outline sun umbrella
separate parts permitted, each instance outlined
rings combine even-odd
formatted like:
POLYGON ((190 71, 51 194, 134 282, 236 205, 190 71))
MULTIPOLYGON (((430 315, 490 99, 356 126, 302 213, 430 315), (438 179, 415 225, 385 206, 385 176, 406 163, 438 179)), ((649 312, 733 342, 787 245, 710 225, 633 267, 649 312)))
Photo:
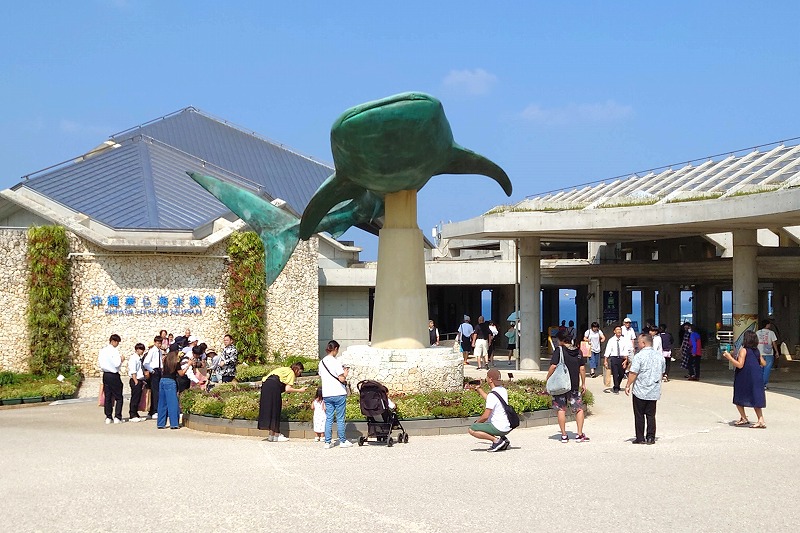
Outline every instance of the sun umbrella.
POLYGON ((518 321, 519 319, 519 311, 514 311, 516 312, 513 312, 508 316, 507 321, 518 321))

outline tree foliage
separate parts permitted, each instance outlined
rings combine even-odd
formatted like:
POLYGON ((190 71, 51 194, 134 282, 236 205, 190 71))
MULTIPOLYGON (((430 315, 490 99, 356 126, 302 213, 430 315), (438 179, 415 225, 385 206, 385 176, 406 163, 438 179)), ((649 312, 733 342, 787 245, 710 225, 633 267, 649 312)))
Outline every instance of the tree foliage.
POLYGON ((266 280, 264 267, 265 263, 263 243, 255 232, 241 232, 232 234, 228 241, 227 252, 230 259, 229 270, 230 276, 226 293, 226 297, 230 328, 230 333, 233 337, 241 360, 250 363, 264 363, 267 358, 265 343, 266 321, 266 280))
POLYGON ((29 228, 28 237, 27 263, 29 268, 28 287, 29 303, 27 317, 30 353, 30 368, 32 373, 41 374, 52 372, 66 372, 70 366, 70 341, 72 284, 70 279, 69 244, 65 229, 60 226, 39 226, 29 228))

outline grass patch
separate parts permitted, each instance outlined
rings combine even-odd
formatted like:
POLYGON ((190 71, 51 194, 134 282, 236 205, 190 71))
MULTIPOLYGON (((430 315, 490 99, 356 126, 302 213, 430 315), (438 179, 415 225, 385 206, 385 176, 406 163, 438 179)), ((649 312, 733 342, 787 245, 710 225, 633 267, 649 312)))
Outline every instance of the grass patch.
POLYGON ((603 203, 598 206, 600 208, 609 208, 626 207, 645 206, 652 205, 658 202, 661 198, 655 197, 649 198, 624 198, 614 199, 603 203))
POLYGON ((773 185, 765 185, 749 187, 738 190, 728 196, 729 197, 738 197, 775 191, 781 188, 781 184, 777 184, 773 185))
POLYGON ((674 198, 667 201, 666 203, 680 203, 715 199, 719 198, 725 193, 717 191, 712 192, 704 193, 697 193, 690 195, 679 197, 674 198))
POLYGON ((247 365, 243 364, 237 365, 236 379, 240 382, 253 382, 260 381, 263 377, 276 368, 290 365, 296 362, 301 362, 304 367, 304 375, 316 375, 318 371, 319 360, 317 359, 301 356, 287 356, 285 357, 277 355, 275 361, 264 364, 253 364, 247 365))

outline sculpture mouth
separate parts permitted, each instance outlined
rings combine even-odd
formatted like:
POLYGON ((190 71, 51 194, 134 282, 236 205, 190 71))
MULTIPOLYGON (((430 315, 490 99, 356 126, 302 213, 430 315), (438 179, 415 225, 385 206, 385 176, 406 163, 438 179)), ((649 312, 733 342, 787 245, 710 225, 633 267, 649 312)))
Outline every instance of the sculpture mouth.
POLYGON ((363 114, 383 108, 390 107, 399 103, 419 101, 431 101, 435 100, 431 96, 421 93, 408 92, 369 102, 362 104, 351 109, 341 116, 337 122, 341 124, 363 114))

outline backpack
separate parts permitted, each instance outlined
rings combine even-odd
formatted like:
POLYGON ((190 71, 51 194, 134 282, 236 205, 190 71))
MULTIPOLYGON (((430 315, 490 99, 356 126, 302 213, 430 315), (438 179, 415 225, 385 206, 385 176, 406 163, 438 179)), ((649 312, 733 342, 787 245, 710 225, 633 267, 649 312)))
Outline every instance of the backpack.
POLYGON ((572 385, 570 375, 564 360, 563 351, 563 347, 559 347, 560 360, 553 373, 547 381, 546 386, 547 392, 553 396, 563 395, 572 390, 572 385))
POLYGON ((514 408, 507 404, 505 400, 497 392, 493 391, 490 393, 495 395, 503 406, 507 416, 510 426, 512 430, 516 428, 520 425, 520 421, 519 417, 514 408))

